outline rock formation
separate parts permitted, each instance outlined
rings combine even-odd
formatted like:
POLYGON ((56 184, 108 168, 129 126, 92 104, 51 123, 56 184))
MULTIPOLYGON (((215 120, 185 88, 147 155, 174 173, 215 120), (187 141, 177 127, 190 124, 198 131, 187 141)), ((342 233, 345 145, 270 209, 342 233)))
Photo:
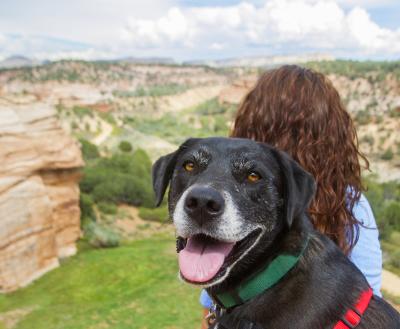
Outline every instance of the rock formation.
POLYGON ((222 90, 219 95, 218 100, 220 104, 239 104, 244 97, 255 84, 258 77, 255 75, 252 75, 236 80, 232 85, 222 90))
POLYGON ((23 286, 59 265, 59 259, 74 254, 76 250, 75 242, 80 237, 79 180, 80 176, 79 169, 83 164, 79 144, 61 129, 53 109, 45 104, 29 105, 17 105, 6 103, 0 103, 0 243, 0 292, 11 291, 23 286))

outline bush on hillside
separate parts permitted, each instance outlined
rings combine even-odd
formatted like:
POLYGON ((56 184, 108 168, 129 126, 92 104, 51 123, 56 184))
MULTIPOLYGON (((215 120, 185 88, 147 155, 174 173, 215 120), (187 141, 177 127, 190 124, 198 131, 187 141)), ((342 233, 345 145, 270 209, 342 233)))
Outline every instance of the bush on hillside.
POLYGON ((85 116, 93 116, 93 113, 91 109, 86 107, 79 106, 75 106, 72 108, 72 112, 80 118, 83 118, 85 116))
POLYGON ((97 203, 101 202, 118 203, 124 203, 136 206, 142 206, 151 207, 153 202, 151 185, 137 177, 131 177, 126 174, 115 174, 114 176, 106 179, 106 180, 95 186, 92 193, 94 201, 97 203))
POLYGON ((372 119, 372 117, 369 111, 367 110, 361 110, 363 111, 358 111, 354 119, 360 125, 366 125, 370 123, 372 119))
POLYGON ((226 106, 220 105, 217 98, 212 99, 204 102, 195 107, 194 112, 201 115, 210 115, 221 114, 225 113, 228 109, 226 106))
POLYGON ((84 176, 80 184, 81 191, 92 196, 93 200, 97 203, 103 202, 110 203, 125 203, 137 206, 153 207, 154 202, 151 179, 151 162, 147 154, 142 150, 138 150, 131 154, 118 154, 114 155, 110 158, 99 158, 95 165, 84 168, 84 176))
POLYGON ((82 154, 85 161, 93 160, 99 158, 100 156, 99 150, 98 149, 96 145, 92 143, 85 139, 81 138, 79 141, 81 145, 82 154))
POLYGON ((388 225, 395 230, 396 230, 400 231, 400 202, 391 201, 385 208, 382 215, 384 219, 387 224, 388 225))
POLYGON ((396 251, 390 255, 390 260, 389 262, 393 267, 398 268, 400 269, 400 250, 396 251))
POLYGON ((94 221, 96 220, 96 216, 93 207, 94 204, 92 196, 85 193, 81 193, 80 196, 80 202, 81 218, 85 220, 94 221))
POLYGON ((147 208, 141 207, 139 210, 139 217, 140 217, 145 220, 161 222, 162 223, 167 222, 169 219, 168 209, 166 205, 158 208, 147 208))
POLYGON ((130 96, 143 97, 147 96, 148 97, 158 97, 177 94, 183 92, 187 90, 187 86, 174 83, 168 83, 170 84, 156 85, 148 86, 145 88, 141 86, 138 87, 134 92, 130 94, 130 96))
POLYGON ((119 246, 120 242, 120 238, 119 234, 110 228, 104 225, 97 222, 89 222, 84 228, 84 234, 86 238, 90 245, 97 248, 106 248, 115 247, 119 246))
POLYGON ((127 153, 132 151, 132 146, 130 142, 126 141, 121 141, 119 145, 119 149, 123 152, 127 152, 127 153))
POLYGON ((113 215, 117 214, 117 210, 118 210, 116 205, 112 203, 105 202, 102 202, 98 203, 98 208, 102 213, 107 214, 113 215))
POLYGON ((381 239, 385 240, 390 238, 393 231, 400 231, 400 184, 396 182, 391 182, 379 183, 367 178, 366 183, 368 189, 365 193, 367 198, 369 201, 374 212, 379 229, 381 239))
POLYGON ((381 159, 386 160, 392 160, 394 155, 391 149, 389 148, 381 155, 381 159))

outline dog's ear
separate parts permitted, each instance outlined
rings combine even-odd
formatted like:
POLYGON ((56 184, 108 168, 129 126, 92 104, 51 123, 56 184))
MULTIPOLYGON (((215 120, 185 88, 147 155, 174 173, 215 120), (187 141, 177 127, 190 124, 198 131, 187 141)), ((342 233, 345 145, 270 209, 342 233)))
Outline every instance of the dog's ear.
POLYGON ((179 149, 177 151, 161 157, 153 164, 152 169, 152 177, 153 189, 155 194, 156 204, 157 208, 161 203, 170 180, 172 176, 176 161, 179 149))
POLYGON ((288 227, 292 225, 293 220, 305 212, 306 212, 315 193, 316 187, 315 181, 312 175, 304 170, 298 163, 285 153, 274 148, 270 148, 270 149, 277 160, 279 164, 283 178, 282 185, 283 196, 286 204, 285 210, 285 220, 288 227))
POLYGON ((156 206, 160 205, 163 199, 166 190, 172 177, 178 156, 180 152, 188 147, 199 139, 189 139, 180 146, 179 149, 174 152, 161 157, 153 164, 152 169, 152 177, 153 189, 155 194, 156 202, 156 206))

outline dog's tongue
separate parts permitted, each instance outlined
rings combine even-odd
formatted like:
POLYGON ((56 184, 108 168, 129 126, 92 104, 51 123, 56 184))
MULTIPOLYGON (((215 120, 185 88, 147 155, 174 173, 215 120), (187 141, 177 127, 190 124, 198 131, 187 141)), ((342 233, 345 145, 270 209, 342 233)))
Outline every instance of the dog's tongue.
POLYGON ((198 236, 188 238, 186 247, 179 252, 179 263, 180 271, 184 278, 190 281, 199 283, 208 281, 215 276, 223 264, 225 259, 232 249, 235 243, 230 243, 202 238, 198 236))

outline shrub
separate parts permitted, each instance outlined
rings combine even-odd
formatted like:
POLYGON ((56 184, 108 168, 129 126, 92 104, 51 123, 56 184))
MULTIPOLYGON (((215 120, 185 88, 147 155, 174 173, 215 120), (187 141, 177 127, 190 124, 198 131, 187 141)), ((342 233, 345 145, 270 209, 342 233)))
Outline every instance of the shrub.
POLYGON ((122 174, 117 174, 96 185, 93 191, 93 199, 97 202, 104 202, 117 203, 117 202, 130 204, 136 206, 152 206, 152 194, 150 184, 144 182, 137 177, 132 177, 122 174))
POLYGON ((400 250, 396 251, 390 255, 390 260, 389 262, 393 267, 398 268, 400 269, 400 250))
POLYGON ((360 142, 370 144, 368 145, 373 146, 374 142, 374 137, 370 135, 364 135, 360 140, 360 142))
POLYGON ((367 198, 370 203, 375 215, 376 220, 378 225, 381 239, 385 240, 389 238, 393 230, 393 226, 396 222, 396 216, 397 208, 400 203, 400 185, 396 182, 379 183, 367 178, 365 182, 368 189, 365 193, 367 198))
POLYGON ((132 150, 132 146, 130 142, 126 141, 121 141, 119 145, 119 149, 123 152, 131 152, 132 150))
POLYGON ((205 102, 198 105, 194 110, 194 112, 198 114, 203 115, 221 114, 226 112, 227 111, 227 107, 220 105, 217 98, 213 98, 213 99, 206 101, 205 102))
POLYGON ((97 248, 104 248, 115 247, 119 246, 120 242, 120 238, 119 234, 110 228, 97 222, 91 222, 86 225, 84 229, 84 233, 90 245, 97 248))
POLYGON ((215 119, 214 124, 213 131, 215 134, 216 135, 221 135, 225 136, 228 135, 229 131, 228 124, 227 126, 227 121, 224 117, 220 116, 216 116, 215 119))
POLYGON ((389 116, 392 118, 399 118, 400 116, 400 106, 399 106, 395 108, 394 108, 389 111, 389 116))
POLYGON ((102 213, 114 215, 117 213, 117 207, 115 204, 111 203, 104 202, 100 202, 98 205, 98 208, 102 213))
POLYGON ((101 114, 100 112, 100 117, 104 120, 108 122, 108 123, 112 125, 116 125, 117 123, 113 115, 111 114, 113 113, 107 112, 102 112, 101 114))
POLYGON ((93 114, 91 109, 89 108, 84 107, 80 106, 74 106, 72 109, 73 113, 79 117, 79 118, 83 118, 85 116, 92 116, 93 114))
POLYGON ((85 193, 81 193, 80 196, 80 200, 81 218, 83 219, 94 220, 92 221, 96 220, 96 216, 94 211, 93 208, 94 203, 92 197, 89 195, 85 193))
POLYGON ((107 179, 107 175, 109 174, 109 171, 97 165, 93 167, 85 167, 83 173, 83 178, 80 183, 80 188, 82 192, 90 194, 96 186, 102 182, 103 181, 107 179))
POLYGON ((383 217, 386 223, 392 228, 396 230, 400 230, 400 202, 392 201, 385 208, 383 212, 383 217))
POLYGON ((154 203, 150 171, 151 173, 151 162, 146 153, 142 150, 138 150, 131 154, 119 154, 115 155, 110 158, 102 158, 97 161, 95 165, 84 169, 84 176, 80 184, 81 189, 84 193, 91 194, 96 203, 104 202, 109 203, 126 203, 137 206, 141 206, 152 207, 154 203))
POLYGON ((144 87, 140 86, 132 93, 129 93, 129 96, 133 96, 142 97, 146 96, 151 97, 158 97, 163 96, 172 95, 184 92, 186 89, 187 91, 187 86, 174 83, 169 83, 171 84, 156 85, 150 86, 145 89, 144 87))
POLYGON ((381 155, 381 159, 386 160, 392 160, 394 155, 391 149, 389 148, 381 155))
POLYGON ((99 151, 96 145, 92 143, 85 139, 81 138, 79 141, 81 145, 81 148, 84 160, 86 161, 96 159, 100 157, 99 151))
POLYGON ((169 218, 169 216, 167 206, 163 206, 163 207, 156 208, 150 209, 152 208, 147 208, 141 207, 139 210, 139 217, 140 217, 145 220, 161 222, 167 222, 169 218))
POLYGON ((363 111, 358 111, 355 117, 355 121, 360 125, 365 125, 370 123, 372 118, 371 115, 368 110, 361 110, 363 111))

